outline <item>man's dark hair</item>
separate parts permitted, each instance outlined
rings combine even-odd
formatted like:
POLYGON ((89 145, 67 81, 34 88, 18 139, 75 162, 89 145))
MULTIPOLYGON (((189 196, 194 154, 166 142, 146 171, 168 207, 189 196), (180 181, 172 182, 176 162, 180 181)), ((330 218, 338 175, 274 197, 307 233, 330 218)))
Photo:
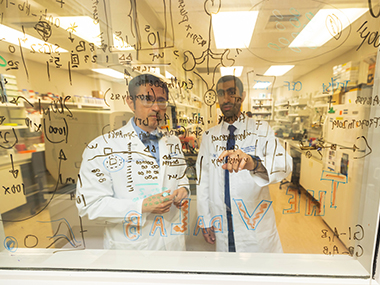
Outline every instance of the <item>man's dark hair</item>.
POLYGON ((227 75, 220 78, 217 83, 216 88, 218 88, 219 83, 224 83, 230 81, 234 81, 236 86, 238 87, 240 92, 240 95, 241 97, 244 90, 242 81, 239 78, 232 75, 227 75))
POLYGON ((129 94, 134 102, 135 102, 137 90, 140 86, 153 87, 153 86, 160 87, 164 90, 167 96, 167 99, 169 99, 169 91, 167 85, 167 83, 165 82, 160 78, 154 75, 150 74, 142 74, 133 78, 129 83, 128 88, 129 94))

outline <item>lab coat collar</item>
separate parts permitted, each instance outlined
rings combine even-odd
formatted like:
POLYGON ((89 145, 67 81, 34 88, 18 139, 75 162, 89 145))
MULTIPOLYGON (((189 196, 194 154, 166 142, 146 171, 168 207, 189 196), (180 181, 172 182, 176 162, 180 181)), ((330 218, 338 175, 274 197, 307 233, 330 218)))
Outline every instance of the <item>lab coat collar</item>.
POLYGON ((158 128, 153 131, 149 133, 150 132, 145 131, 138 126, 136 124, 134 120, 136 118, 134 117, 131 118, 131 123, 137 135, 140 140, 143 140, 143 138, 146 138, 150 136, 151 135, 156 136, 159 140, 163 135, 163 133, 159 131, 159 129, 158 128))
MULTIPOLYGON (((237 133, 245 130, 246 128, 246 119, 240 120, 240 118, 238 118, 232 125, 236 127, 236 128, 235 132, 237 133)), ((221 128, 223 132, 228 133, 229 133, 228 128, 229 124, 230 126, 231 124, 226 122, 223 120, 221 124, 221 128)))
MULTIPOLYGON (((138 128, 135 123, 134 121, 134 117, 133 117, 128 121, 127 125, 123 126, 122 129, 123 129, 127 132, 129 132, 133 131, 137 134, 131 138, 131 142, 140 149, 143 149, 147 146, 145 146, 140 138, 138 128), (135 127, 136 125, 136 129, 135 127)), ((162 141, 166 143, 167 139, 163 133, 163 132, 158 129, 151 133, 161 134, 159 136, 159 146, 161 141, 162 141)), ((141 130, 144 134, 147 133, 140 128, 141 130)), ((161 157, 161 152, 160 155, 161 157)))

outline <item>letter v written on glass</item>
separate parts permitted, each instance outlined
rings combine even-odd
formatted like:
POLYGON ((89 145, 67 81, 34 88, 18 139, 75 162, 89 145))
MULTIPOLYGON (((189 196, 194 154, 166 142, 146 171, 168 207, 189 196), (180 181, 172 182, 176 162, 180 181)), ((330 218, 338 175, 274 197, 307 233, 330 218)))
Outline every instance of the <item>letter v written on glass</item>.
POLYGON ((248 230, 255 230, 268 211, 272 203, 272 201, 264 200, 261 201, 256 207, 252 214, 249 214, 245 204, 243 200, 241 199, 233 199, 236 205, 239 212, 240 216, 248 230))

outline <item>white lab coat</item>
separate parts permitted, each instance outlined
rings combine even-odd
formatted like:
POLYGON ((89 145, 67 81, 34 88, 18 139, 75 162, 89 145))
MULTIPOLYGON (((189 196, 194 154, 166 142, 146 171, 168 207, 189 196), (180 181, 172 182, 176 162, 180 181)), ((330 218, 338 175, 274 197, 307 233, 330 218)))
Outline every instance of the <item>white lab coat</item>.
POLYGON ((180 211, 173 205, 168 213, 162 214, 142 213, 142 207, 143 199, 152 195, 169 190, 173 191, 183 186, 188 187, 188 181, 185 174, 186 166, 183 156, 181 144, 178 138, 174 136, 163 136, 159 141, 160 167, 135 132, 130 119, 127 125, 114 132, 110 137, 108 133, 93 140, 85 150, 80 170, 81 183, 77 183, 77 205, 80 216, 88 215, 90 220, 96 219, 105 223, 104 247, 108 249, 113 248, 121 249, 150 250, 185 250, 185 244, 184 233, 173 231, 176 224, 180 226, 180 211), (178 158, 179 166, 164 165, 164 161, 176 162, 178 158), (156 231, 152 231, 153 223, 157 227, 156 231), (169 175, 173 177, 178 177, 169 179, 169 175), (142 227, 137 227, 138 222, 142 227))
MULTIPOLYGON (((283 252, 276 226, 275 217, 268 187, 269 184, 280 182, 283 178, 287 177, 292 170, 292 158, 288 155, 277 141, 272 130, 267 122, 244 118, 242 114, 238 121, 234 123, 235 129, 236 146, 247 154, 259 156, 268 173, 266 174, 254 173, 247 170, 242 170, 236 173, 230 173, 230 192, 236 252, 283 252)), ((221 167, 225 162, 219 164, 215 161, 226 148, 229 124, 223 122, 204 133, 197 161, 197 172, 200 182, 197 188, 197 203, 198 215, 204 218, 205 227, 209 227, 212 218, 222 215, 222 226, 218 222, 213 225, 221 228, 221 232, 216 232, 216 251, 228 251, 228 228, 226 216, 226 206, 224 200, 224 181, 225 171, 221 167)))

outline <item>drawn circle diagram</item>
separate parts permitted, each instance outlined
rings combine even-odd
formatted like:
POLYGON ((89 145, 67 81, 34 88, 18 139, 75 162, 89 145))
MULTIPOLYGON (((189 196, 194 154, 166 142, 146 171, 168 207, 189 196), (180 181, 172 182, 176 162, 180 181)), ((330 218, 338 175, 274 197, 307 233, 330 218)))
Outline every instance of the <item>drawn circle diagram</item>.
POLYGON ((37 32, 42 38, 45 42, 46 41, 50 38, 52 34, 52 30, 50 25, 48 22, 44 21, 39 21, 35 26, 34 28, 37 32))
POLYGON ((120 155, 115 154, 111 154, 104 160, 103 164, 106 169, 110 172, 116 172, 120 170, 124 167, 125 161, 120 155))
POLYGON ((342 46, 347 40, 351 33, 351 23, 345 12, 331 5, 318 0, 306 0, 302 1, 302 8, 299 1, 295 0, 288 1, 291 8, 280 11, 274 8, 274 0, 264 0, 253 6, 250 11, 258 10, 271 10, 273 24, 270 28, 279 36, 263 44, 262 48, 253 50, 247 47, 247 51, 259 58, 268 62, 275 63, 293 63, 316 58, 333 51, 342 46), (320 4, 324 5, 324 12, 321 14, 311 9, 306 11, 304 7, 313 7, 320 4), (313 19, 322 18, 324 25, 315 26, 313 19), (315 37, 318 32, 321 36, 315 37))
POLYGON ((196 64, 196 60, 194 55, 190 50, 189 52, 188 50, 184 52, 184 61, 182 65, 182 68, 186 71, 191 71, 195 68, 196 64))
POLYGON ((29 234, 27 235, 26 235, 24 239, 24 243, 25 247, 29 248, 33 248, 37 246, 38 242, 38 238, 34 235, 29 234))
POLYGON ((18 244, 17 240, 13 237, 11 236, 7 236, 4 240, 4 245, 5 249, 11 252, 15 252, 18 248, 18 244))
POLYGON ((216 102, 216 93, 213 89, 209 89, 209 91, 208 89, 204 95, 204 101, 207 106, 211 106, 215 104, 216 102))
POLYGON ((211 16, 211 14, 216 14, 220 11, 221 7, 221 0, 205 0, 204 7, 204 9, 207 15, 211 16))
POLYGON ((326 18, 326 26, 331 36, 335 38, 338 41, 342 33, 343 28, 342 27, 342 23, 339 19, 335 14, 331 14, 333 15, 328 15, 326 18))

